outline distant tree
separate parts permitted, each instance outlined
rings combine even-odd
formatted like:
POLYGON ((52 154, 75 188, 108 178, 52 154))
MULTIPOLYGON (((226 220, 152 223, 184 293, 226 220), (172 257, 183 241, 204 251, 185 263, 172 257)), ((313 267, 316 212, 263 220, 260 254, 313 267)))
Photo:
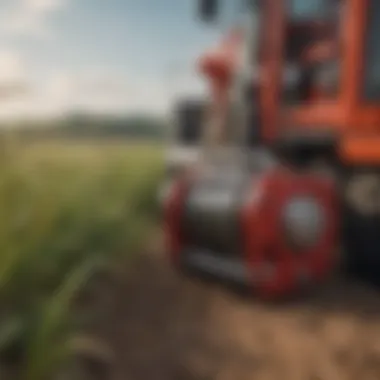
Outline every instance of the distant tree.
POLYGON ((95 116, 83 113, 74 113, 60 120, 40 122, 36 123, 29 121, 23 123, 16 128, 19 135, 23 137, 34 138, 41 138, 45 137, 58 136, 74 138, 87 137, 107 138, 111 137, 126 138, 162 139, 165 134, 165 121, 159 118, 147 115, 117 116, 95 116))

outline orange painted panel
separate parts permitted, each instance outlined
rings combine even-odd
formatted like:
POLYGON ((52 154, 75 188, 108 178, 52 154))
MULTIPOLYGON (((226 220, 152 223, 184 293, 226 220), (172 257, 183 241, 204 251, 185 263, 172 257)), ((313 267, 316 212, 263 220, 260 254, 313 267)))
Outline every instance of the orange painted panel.
POLYGON ((339 154, 343 162, 347 164, 380 164, 380 135, 377 134, 373 135, 371 134, 366 136, 346 136, 340 140, 338 150, 339 150, 339 154))
POLYGON ((290 126, 299 125, 303 128, 318 127, 318 126, 329 127, 336 129, 341 129, 344 127, 347 116, 345 109, 340 103, 323 101, 323 102, 314 103, 309 105, 297 106, 293 108, 288 108, 284 113, 285 123, 290 126))
POLYGON ((348 122, 350 127, 350 129, 354 130, 358 133, 374 132, 376 131, 380 133, 380 106, 360 106, 351 113, 350 118, 348 122))

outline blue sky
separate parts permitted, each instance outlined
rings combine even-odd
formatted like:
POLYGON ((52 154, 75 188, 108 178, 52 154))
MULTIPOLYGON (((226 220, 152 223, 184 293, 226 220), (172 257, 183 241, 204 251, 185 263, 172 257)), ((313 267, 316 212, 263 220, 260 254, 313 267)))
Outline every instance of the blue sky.
POLYGON ((131 112, 145 109, 152 112, 165 112, 174 94, 204 91, 204 85, 192 70, 192 65, 197 56, 216 41, 219 31, 197 21, 195 13, 196 0, 0 0, 0 88, 1 98, 0 117, 50 116, 77 109, 86 109, 96 112, 131 112))

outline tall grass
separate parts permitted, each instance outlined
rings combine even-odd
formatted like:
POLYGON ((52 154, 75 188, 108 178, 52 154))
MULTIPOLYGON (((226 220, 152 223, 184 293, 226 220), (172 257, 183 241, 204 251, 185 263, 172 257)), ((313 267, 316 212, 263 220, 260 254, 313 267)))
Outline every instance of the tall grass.
POLYGON ((93 143, 77 145, 58 142, 37 144, 28 147, 15 144, 3 146, 0 170, 0 363, 14 360, 22 369, 21 378, 27 380, 39 380, 50 379, 67 354, 68 338, 72 332, 73 322, 71 307, 72 300, 96 271, 137 251, 148 233, 154 214, 156 188, 161 175, 160 147, 93 143))

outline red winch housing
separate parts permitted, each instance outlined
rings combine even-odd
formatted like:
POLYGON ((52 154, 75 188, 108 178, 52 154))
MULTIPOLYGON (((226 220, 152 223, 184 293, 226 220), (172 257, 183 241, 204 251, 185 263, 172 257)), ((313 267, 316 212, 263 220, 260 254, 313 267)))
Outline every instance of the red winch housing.
MULTIPOLYGON (((222 254, 211 250, 203 251, 203 255, 209 254, 214 257, 214 267, 210 264, 205 270, 222 278, 222 273, 218 273, 216 262, 225 260, 225 278, 228 265, 232 268, 238 261, 246 275, 240 280, 251 288, 253 292, 261 297, 268 298, 292 294, 318 282, 333 270, 335 263, 334 255, 338 239, 338 203, 334 183, 326 177, 307 174, 297 174, 283 167, 279 167, 256 175, 248 175, 242 183, 239 191, 226 190, 231 199, 240 197, 233 203, 236 211, 229 213, 230 222, 229 231, 239 229, 238 238, 242 243, 240 252, 237 246, 235 251, 222 254), (307 199, 315 203, 322 217, 319 222, 316 240, 305 246, 298 245, 288 238, 287 224, 295 223, 286 219, 286 208, 293 201, 299 201, 307 199)), ((204 210, 198 211, 195 224, 186 223, 187 203, 192 193, 197 192, 197 186, 202 187, 202 175, 194 172, 174 181, 165 206, 165 231, 167 251, 173 264, 178 267, 184 264, 182 254, 190 256, 200 249, 199 244, 193 244, 188 229, 197 228, 208 228, 204 210)), ((218 196, 217 191, 212 195, 214 189, 209 184, 210 199, 218 196)), ((216 235, 222 236, 230 232, 219 230, 216 235)), ((300 215, 298 223, 307 223, 300 215)), ((306 218, 313 218, 313 215, 305 215, 306 218)))

